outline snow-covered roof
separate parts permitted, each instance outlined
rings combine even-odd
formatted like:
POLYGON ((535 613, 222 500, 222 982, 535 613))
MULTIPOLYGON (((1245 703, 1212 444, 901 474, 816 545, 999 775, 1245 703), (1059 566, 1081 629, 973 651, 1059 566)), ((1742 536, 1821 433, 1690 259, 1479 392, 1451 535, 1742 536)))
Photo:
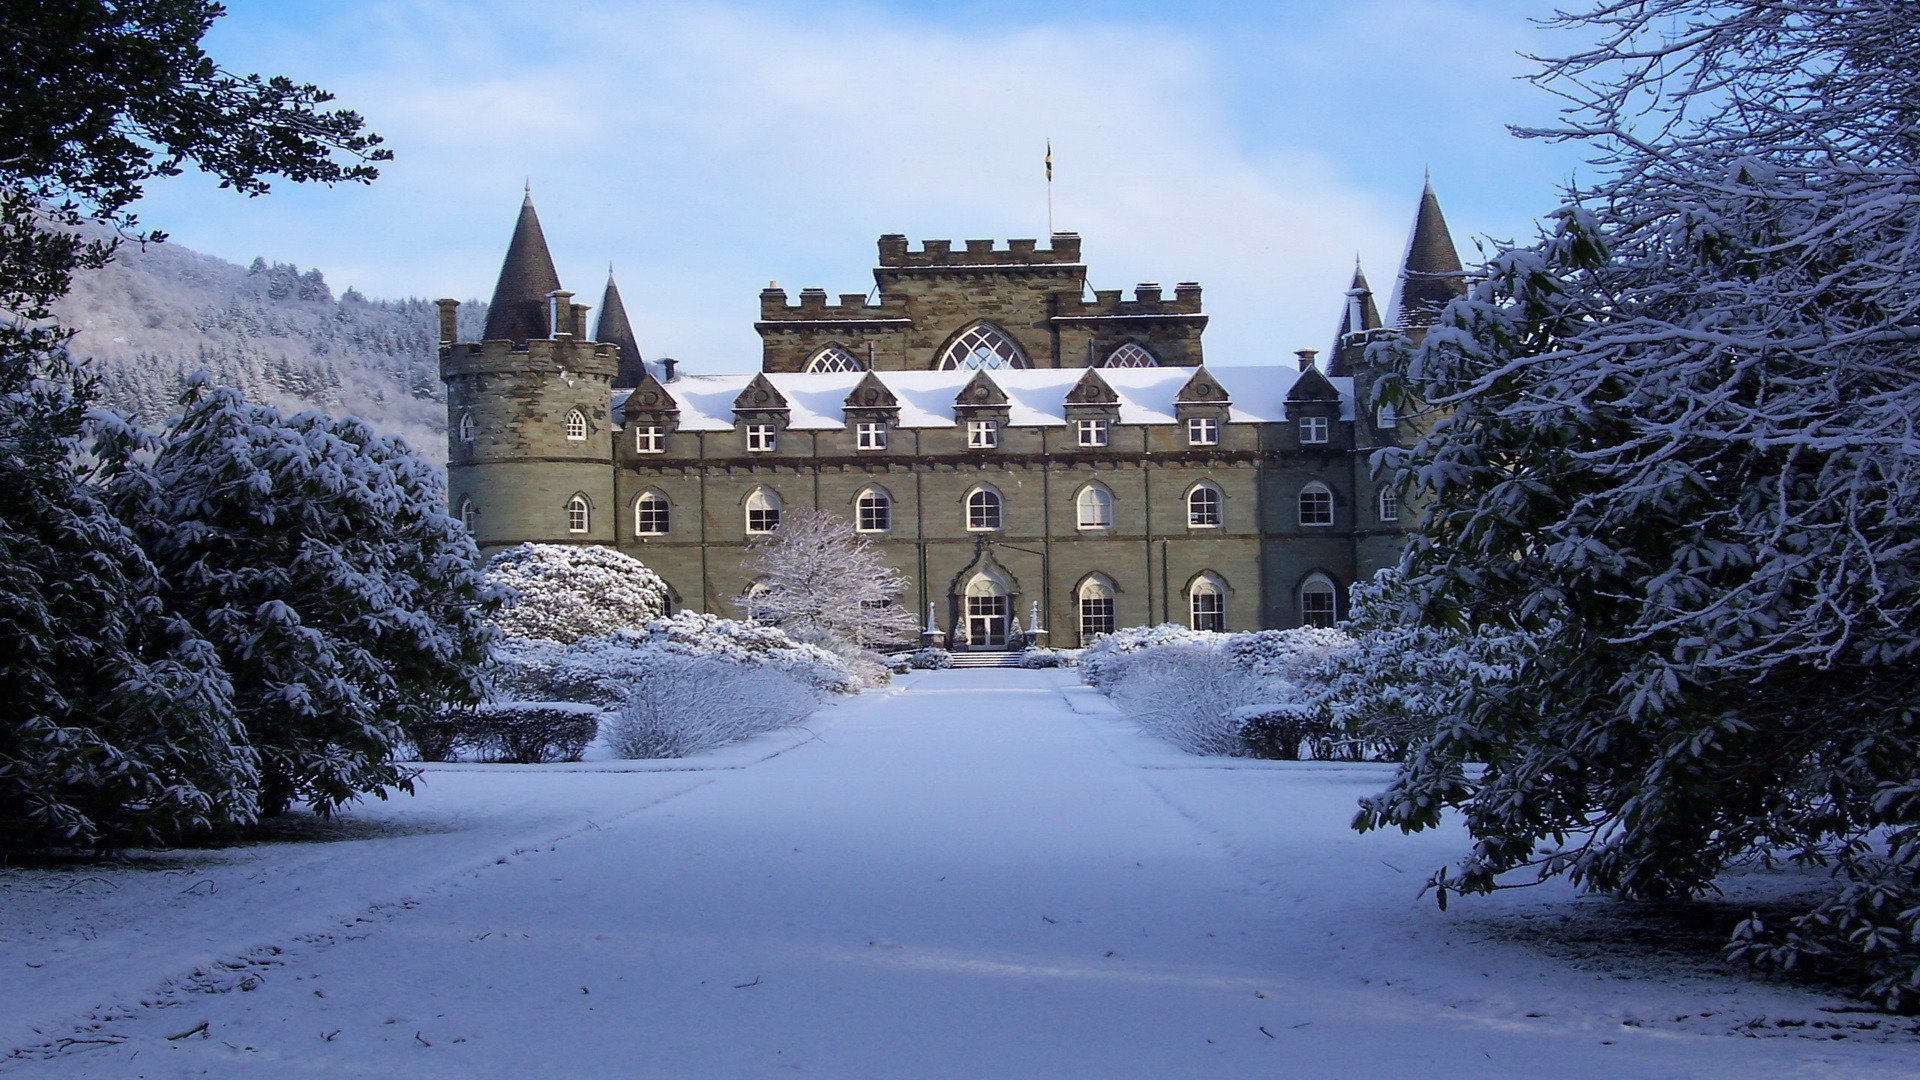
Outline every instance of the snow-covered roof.
MULTIPOLYGON (((1063 369, 968 371, 881 371, 872 373, 898 398, 900 428, 948 428, 956 425, 955 398, 977 374, 985 374, 1008 397, 1009 423, 1015 426, 1063 426, 1068 422, 1064 399, 1089 369, 1063 369)), ((766 378, 788 402, 790 430, 827 430, 845 427, 844 401, 868 372, 768 374, 766 378)), ((1191 367, 1097 369, 1118 397, 1120 424, 1174 424, 1176 396, 1196 372, 1191 367)), ((1228 423, 1285 422, 1287 395, 1302 372, 1279 366, 1209 367, 1205 369, 1230 396, 1228 423)), ((690 431, 732 430, 735 423, 733 404, 755 375, 725 375, 682 375, 665 385, 679 408, 679 428, 690 431)), ((1341 396, 1341 419, 1353 419, 1353 379, 1338 376, 1329 380, 1341 396)), ((615 394, 614 409, 622 412, 628 390, 615 394)))

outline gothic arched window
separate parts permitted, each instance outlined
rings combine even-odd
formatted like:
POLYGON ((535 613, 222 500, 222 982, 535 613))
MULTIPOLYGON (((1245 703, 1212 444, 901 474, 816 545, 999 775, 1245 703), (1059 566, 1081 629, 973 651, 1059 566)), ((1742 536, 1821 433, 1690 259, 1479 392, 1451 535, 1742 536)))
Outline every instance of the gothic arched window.
POLYGON ((1189 588, 1190 614, 1190 627, 1196 630, 1223 632, 1226 628, 1225 617, 1225 587, 1221 579, 1210 573, 1204 573, 1194 579, 1189 588))
POLYGON ((1325 574, 1316 573, 1311 575, 1303 582, 1300 592, 1300 612, 1302 626, 1332 627, 1337 620, 1336 601, 1337 597, 1335 585, 1325 574))
POLYGON ((1104 366, 1108 368, 1152 368, 1160 366, 1152 353, 1143 346, 1129 341, 1113 350, 1106 359, 1104 366))
POLYGON ((864 367, 856 357, 845 349, 837 345, 830 345, 816 352, 807 364, 805 370, 810 373, 835 373, 864 371, 864 367))
POLYGON ((565 418, 565 428, 566 438, 570 441, 585 441, 588 436, 588 422, 584 412, 576 408, 569 411, 565 418))
POLYGON ((463 525, 470 534, 475 531, 477 524, 477 519, 479 511, 477 506, 471 498, 463 498, 460 507, 459 516, 463 525))
POLYGON ((1077 526, 1083 530, 1111 529, 1113 525, 1113 496, 1103 485, 1090 484, 1081 489, 1076 496, 1077 526))
POLYGON ((1115 629, 1115 589, 1110 580, 1096 573, 1083 581, 1077 591, 1080 643, 1084 646, 1101 636, 1113 633, 1115 629))
POLYGON ((466 443, 472 443, 475 439, 476 426, 470 411, 463 411, 458 424, 458 435, 461 442, 466 443))
POLYGON ((570 533, 586 533, 590 527, 591 507, 587 498, 582 494, 576 494, 569 501, 567 508, 568 529, 570 533))
POLYGON ((636 535, 666 535, 670 530, 670 504, 667 497, 653 490, 642 493, 634 502, 634 530, 636 535))
POLYGON ((1378 495, 1378 517, 1383 522, 1397 522, 1400 517, 1400 500, 1397 492, 1392 486, 1388 485, 1380 488, 1378 495))
POLYGON ((975 324, 955 338, 945 351, 936 366, 941 370, 1025 369, 1031 366, 1024 352, 1012 338, 994 326, 983 322, 975 324))

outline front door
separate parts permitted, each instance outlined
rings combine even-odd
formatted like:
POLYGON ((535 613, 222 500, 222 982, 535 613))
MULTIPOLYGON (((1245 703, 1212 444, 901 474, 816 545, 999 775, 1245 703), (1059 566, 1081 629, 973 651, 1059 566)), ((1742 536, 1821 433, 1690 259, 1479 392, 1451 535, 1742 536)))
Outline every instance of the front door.
POLYGON ((1006 646, 1009 620, 1010 605, 1009 597, 1003 596, 967 596, 967 631, 969 643, 973 648, 990 649, 1002 649, 1006 646))

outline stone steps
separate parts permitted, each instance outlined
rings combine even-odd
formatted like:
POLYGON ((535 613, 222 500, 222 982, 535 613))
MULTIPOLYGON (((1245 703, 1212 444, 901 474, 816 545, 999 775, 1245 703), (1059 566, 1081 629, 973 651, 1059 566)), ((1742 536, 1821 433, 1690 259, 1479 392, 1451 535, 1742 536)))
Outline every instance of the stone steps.
POLYGON ((977 652, 952 652, 951 657, 951 666, 956 669, 1017 668, 1021 666, 1020 653, 1009 651, 979 651, 977 652))

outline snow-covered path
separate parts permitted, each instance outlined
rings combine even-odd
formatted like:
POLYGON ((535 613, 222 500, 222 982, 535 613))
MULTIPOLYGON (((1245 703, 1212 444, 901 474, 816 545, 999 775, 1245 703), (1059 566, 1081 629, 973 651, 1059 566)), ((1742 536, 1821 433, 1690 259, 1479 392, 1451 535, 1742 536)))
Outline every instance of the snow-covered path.
POLYGON ((295 940, 248 971, 252 989, 210 993, 179 987, 89 1033, 119 1043, 77 1043, 55 1059, 7 1063, 28 1075, 537 1076, 1117 1077, 1378 1075, 1462 1071, 1476 1075, 1887 1075, 1915 1067, 1914 1043, 1732 1037, 1723 1023, 1623 1025, 1633 1014, 1808 1004, 1791 992, 1748 986, 1673 989, 1571 972, 1510 943, 1467 953, 1476 934, 1415 896, 1418 878, 1459 838, 1357 837, 1344 829, 1354 796, 1380 783, 1370 767, 1210 768, 1142 740, 1063 673, 943 671, 840 705, 806 746, 701 783, 679 783, 651 806, 427 890, 351 934, 295 940))

